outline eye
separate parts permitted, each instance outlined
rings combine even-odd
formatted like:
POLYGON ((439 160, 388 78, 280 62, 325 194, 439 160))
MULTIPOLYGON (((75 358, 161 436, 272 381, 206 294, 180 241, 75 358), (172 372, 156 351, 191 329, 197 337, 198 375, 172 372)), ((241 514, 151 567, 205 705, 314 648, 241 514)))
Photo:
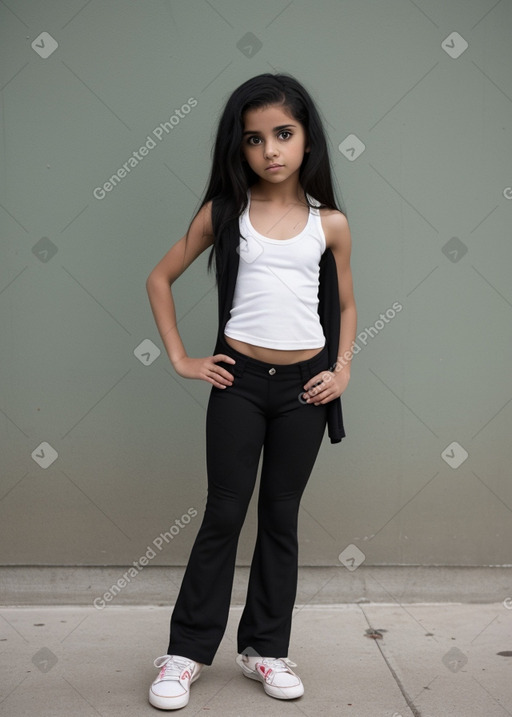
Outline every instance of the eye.
POLYGON ((286 130, 282 130, 279 134, 278 136, 281 137, 286 140, 287 139, 289 139, 292 135, 292 133, 290 131, 286 130), (287 135, 286 137, 282 137, 282 135, 287 135))
POLYGON ((256 144, 252 141, 255 140, 258 142, 260 141, 260 138, 256 136, 252 136, 247 139, 247 144, 255 146, 254 145, 256 144))

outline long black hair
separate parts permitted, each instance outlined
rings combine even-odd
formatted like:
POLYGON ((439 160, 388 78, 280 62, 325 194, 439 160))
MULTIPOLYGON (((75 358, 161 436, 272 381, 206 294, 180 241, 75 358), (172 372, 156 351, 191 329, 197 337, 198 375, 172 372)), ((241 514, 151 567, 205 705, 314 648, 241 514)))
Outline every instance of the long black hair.
POLYGON ((264 73, 247 80, 231 94, 220 117, 213 153, 213 159, 208 183, 199 210, 212 199, 212 218, 214 242, 208 261, 208 269, 211 269, 214 256, 218 281, 222 255, 228 241, 238 240, 238 219, 247 205, 247 190, 259 179, 243 158, 242 145, 244 126, 244 113, 248 110, 280 104, 303 126, 310 151, 305 153, 299 172, 299 182, 306 195, 306 200, 309 205, 308 194, 319 202, 321 207, 340 209, 336 200, 326 139, 320 116, 307 90, 292 75, 264 73))

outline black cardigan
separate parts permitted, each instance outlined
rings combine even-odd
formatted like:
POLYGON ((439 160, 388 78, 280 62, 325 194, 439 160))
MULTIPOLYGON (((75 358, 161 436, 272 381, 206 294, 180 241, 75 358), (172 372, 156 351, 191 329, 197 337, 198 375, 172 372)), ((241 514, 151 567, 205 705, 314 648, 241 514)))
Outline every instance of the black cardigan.
MULTIPOLYGON (((340 332, 340 306, 336 262, 331 249, 327 248, 320 259, 319 286, 319 299, 318 312, 328 348, 329 370, 333 371, 338 359, 339 338, 340 332)), ((230 314, 238 272, 239 260, 238 243, 240 234, 234 235, 232 225, 227 232, 228 238, 223 243, 223 249, 220 261, 216 258, 219 322, 215 353, 223 353, 220 341, 230 314)), ((331 443, 339 443, 345 435, 342 411, 341 396, 327 403, 327 421, 328 435, 331 443)))

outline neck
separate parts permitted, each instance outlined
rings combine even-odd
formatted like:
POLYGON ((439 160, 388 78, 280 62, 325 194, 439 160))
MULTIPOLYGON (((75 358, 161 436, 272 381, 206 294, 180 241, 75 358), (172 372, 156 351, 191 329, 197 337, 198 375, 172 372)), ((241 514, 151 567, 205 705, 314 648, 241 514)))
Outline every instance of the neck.
POLYGON ((278 184, 274 184, 260 179, 251 188, 251 195, 262 201, 270 201, 276 204, 288 205, 292 203, 305 203, 305 193, 297 178, 292 177, 278 184))

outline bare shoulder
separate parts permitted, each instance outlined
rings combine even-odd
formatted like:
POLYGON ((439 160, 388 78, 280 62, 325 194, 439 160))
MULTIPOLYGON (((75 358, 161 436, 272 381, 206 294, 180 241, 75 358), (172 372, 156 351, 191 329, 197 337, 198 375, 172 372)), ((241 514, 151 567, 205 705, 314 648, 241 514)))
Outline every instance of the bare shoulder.
POLYGON ((326 208, 320 208, 321 221, 326 240, 326 247, 333 249, 341 249, 345 248, 350 249, 351 241, 350 231, 348 221, 346 215, 342 212, 338 210, 326 208))

